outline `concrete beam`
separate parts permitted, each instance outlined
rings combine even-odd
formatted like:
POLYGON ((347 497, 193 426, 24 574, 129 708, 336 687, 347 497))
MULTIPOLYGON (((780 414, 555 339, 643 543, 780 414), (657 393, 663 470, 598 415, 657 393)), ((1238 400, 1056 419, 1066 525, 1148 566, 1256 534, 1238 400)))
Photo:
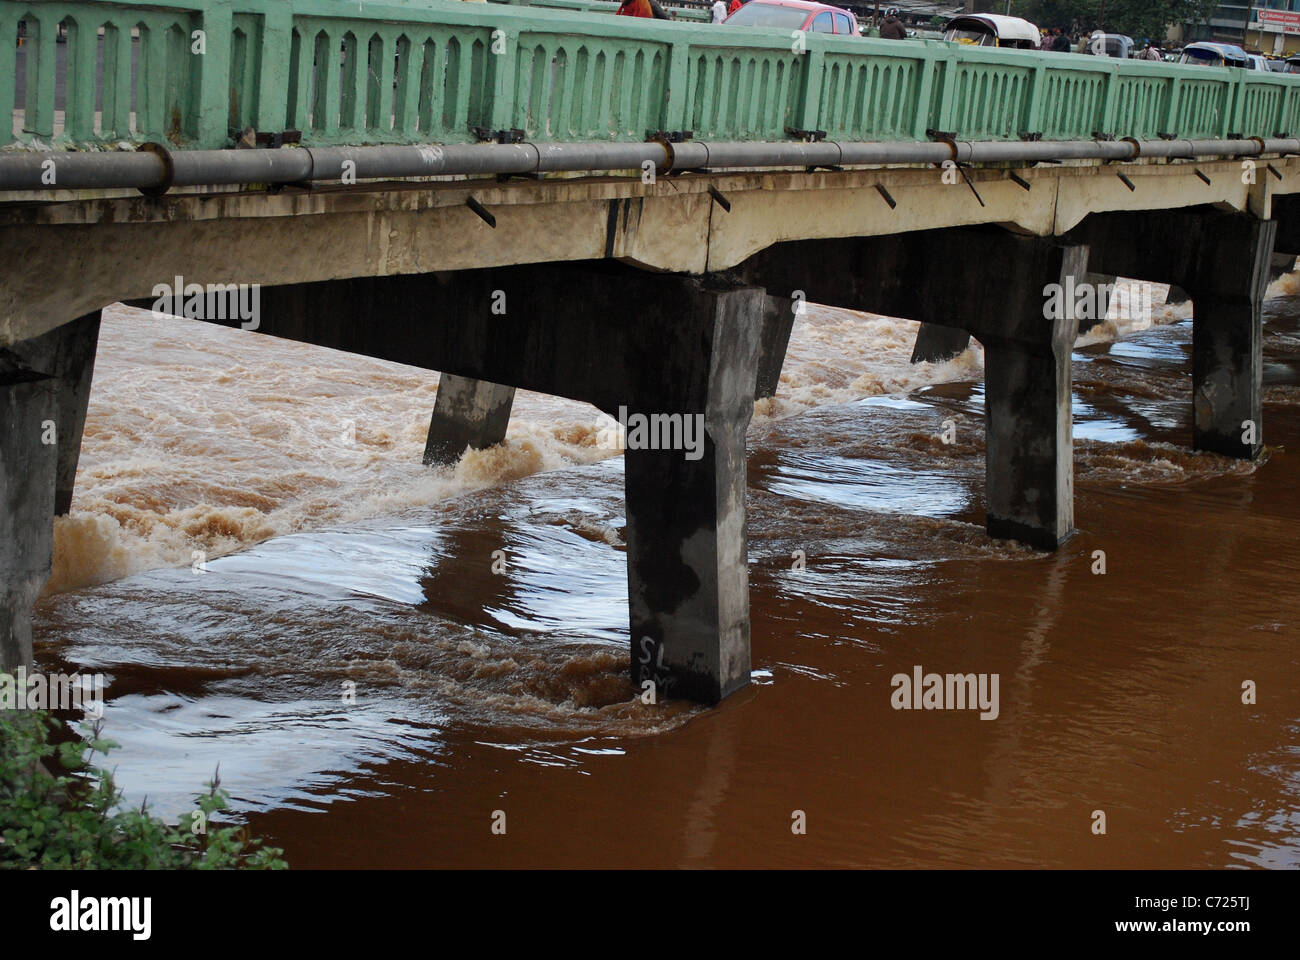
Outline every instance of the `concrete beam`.
MULTIPOLYGON (((554 177, 539 181, 466 180, 265 191, 221 190, 153 198, 64 193, 3 196, 0 206, 0 246, 29 269, 0 272, 0 346, 31 338, 109 302, 147 297, 156 286, 182 275, 186 282, 270 285, 467 269, 508 264, 615 259, 657 271, 703 273, 732 268, 765 247, 785 241, 886 235, 974 224, 998 224, 1039 236, 1062 233, 1094 211, 1181 208, 1194 203, 1246 210, 1252 187, 1241 184, 1239 161, 1124 165, 1131 191, 1109 165, 1065 164, 1016 170, 989 168, 968 171, 979 197, 962 183, 946 184, 937 169, 913 167, 804 172, 756 171, 663 177, 647 185, 638 177, 554 177), (58 269, 78 275, 73 289, 44 282, 49 271, 58 269), (471 195, 497 218, 494 230, 465 205, 471 195), (711 188, 728 197, 730 213, 714 203, 711 188)), ((1275 203, 1300 189, 1300 157, 1269 160, 1283 179, 1268 174, 1275 203)))
POLYGON ((450 374, 443 374, 440 378, 423 459, 425 465, 454 465, 470 447, 481 450, 502 443, 506 434, 516 388, 450 374))
POLYGON ((978 337, 986 348, 987 527, 991 536, 1014 538, 1041 548, 1054 548, 1073 533, 1069 354, 1077 334, 1077 320, 1070 316, 1048 316, 1048 285, 1081 282, 1087 271, 1086 250, 1078 245, 1064 246, 1050 240, 1015 235, 1001 229, 977 227, 840 241, 809 241, 780 244, 750 259, 737 272, 748 281, 779 289, 804 289, 811 301, 915 319, 944 328, 959 323, 964 333, 978 337))

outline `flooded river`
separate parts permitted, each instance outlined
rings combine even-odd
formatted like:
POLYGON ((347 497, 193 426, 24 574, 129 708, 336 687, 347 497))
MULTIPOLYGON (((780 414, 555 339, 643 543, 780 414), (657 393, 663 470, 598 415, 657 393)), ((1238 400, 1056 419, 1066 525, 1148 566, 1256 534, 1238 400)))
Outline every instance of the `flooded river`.
POLYGON ((117 306, 106 311, 72 515, 57 520, 55 571, 36 616, 39 666, 107 674, 106 730, 126 797, 178 814, 218 764, 240 815, 298 866, 1300 866, 1300 545, 1300 276, 1273 285, 1265 325, 1265 458, 1253 465, 1190 452, 1191 308, 1155 307, 1155 325, 1111 323, 1075 351, 1076 537, 1053 555, 987 539, 983 527, 982 363, 978 346, 947 364, 909 366, 915 323, 814 306, 798 320, 777 399, 760 402, 749 432, 749 516, 754 684, 711 711, 679 703, 642 704, 626 676, 627 613, 621 456, 610 445, 612 420, 581 404, 521 392, 506 444, 438 471, 420 465, 437 374, 117 306), (1000 676, 1000 712, 893 710, 891 676, 917 668, 1000 676), (1258 703, 1242 704, 1242 682, 1255 681, 1258 703), (1094 835, 1095 810, 1105 812, 1107 834, 1094 835))

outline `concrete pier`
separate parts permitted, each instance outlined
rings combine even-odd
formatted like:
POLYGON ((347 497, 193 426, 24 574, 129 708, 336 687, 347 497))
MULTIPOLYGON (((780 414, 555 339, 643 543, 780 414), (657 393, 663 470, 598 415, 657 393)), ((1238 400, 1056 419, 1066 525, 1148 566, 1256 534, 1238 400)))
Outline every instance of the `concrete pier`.
POLYGON ((66 515, 70 509, 93 373, 102 312, 95 311, 30 340, 15 345, 13 351, 26 365, 55 379, 57 394, 56 424, 58 456, 57 478, 55 490, 55 515, 66 515))
POLYGON ((1069 355, 1078 329, 1072 311, 1048 318, 1048 291, 1051 284, 1080 283, 1087 271, 1087 252, 1081 245, 1015 235, 997 228, 959 228, 863 239, 794 242, 777 245, 751 258, 739 270, 746 280, 773 289, 805 289, 811 301, 920 320, 929 329, 961 326, 951 343, 975 335, 986 349, 987 527, 991 536, 1013 538, 1043 549, 1053 549, 1073 533, 1069 355), (865 262, 873 265, 870 271, 857 268, 865 262))
POLYGON ((802 302, 787 297, 767 296, 764 303, 760 356, 756 384, 756 398, 773 398, 777 391, 792 329, 802 302))
POLYGON ((58 450, 51 431, 58 419, 58 380, 32 368, 13 352, 0 349, 0 670, 11 672, 19 666, 30 666, 33 658, 31 621, 33 605, 50 574, 53 542, 52 521, 54 513, 58 450))
POLYGON ((937 363, 953 359, 967 349, 970 339, 970 333, 958 327, 926 322, 919 328, 911 357, 911 364, 923 362, 937 363))
POLYGON ((516 388, 444 373, 440 378, 423 459, 425 465, 448 465, 456 463, 468 449, 486 449, 504 441, 508 426, 516 388))
MULTIPOLYGON (((630 672, 637 684, 652 683, 656 694, 714 703, 749 681, 749 621, 745 510, 745 429, 752 414, 762 346, 788 338, 789 301, 717 276, 691 277, 652 274, 616 265, 545 264, 433 275, 369 278, 263 289, 260 332, 438 370, 451 388, 435 410, 431 439, 434 452, 460 449, 502 436, 514 387, 590 402, 628 426, 625 465, 630 672), (460 322, 429 326, 429 314, 458 317, 460 322)), ((785 346, 770 347, 768 373, 778 376, 785 346)))
POLYGON ((1175 210, 1097 214, 1089 217, 1068 236, 1089 246, 1094 269, 1175 284, 1189 293, 1193 304, 1193 448, 1245 459, 1255 458, 1262 446, 1261 387, 1261 312, 1278 224, 1274 221, 1208 207, 1195 207, 1175 210))

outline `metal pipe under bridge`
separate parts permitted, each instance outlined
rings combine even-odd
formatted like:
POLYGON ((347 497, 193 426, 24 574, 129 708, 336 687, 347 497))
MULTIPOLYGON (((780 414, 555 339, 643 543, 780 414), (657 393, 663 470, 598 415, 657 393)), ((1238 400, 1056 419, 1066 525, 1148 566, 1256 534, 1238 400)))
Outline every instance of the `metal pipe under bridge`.
MULTIPOLYGON (((0 279, 0 668, 32 661, 31 609, 50 572, 52 518, 70 507, 102 307, 117 300, 150 302, 159 284, 259 285, 258 331, 441 371, 425 459, 440 464, 503 439, 516 387, 587 401, 614 415, 705 427, 699 453, 628 446, 625 466, 631 677, 663 694, 715 702, 748 682, 750 642, 745 529, 745 430, 756 398, 774 392, 799 299, 922 320, 916 359, 950 356, 975 335, 986 348, 987 532, 1052 550, 1073 533, 1070 353, 1081 324, 1071 311, 1045 310, 1045 289, 1120 275, 1174 283, 1195 300, 1191 447, 1251 459, 1262 449, 1260 306, 1274 256, 1300 254, 1300 76, 1102 58, 613 18, 594 2, 577 11, 494 4, 252 0, 0 2, 0 86, 15 93, 11 125, 0 129, 0 245, 15 266, 0 279), (491 310, 497 291, 507 293, 508 312, 491 310)), ((227 312, 197 318, 234 325, 227 312)))

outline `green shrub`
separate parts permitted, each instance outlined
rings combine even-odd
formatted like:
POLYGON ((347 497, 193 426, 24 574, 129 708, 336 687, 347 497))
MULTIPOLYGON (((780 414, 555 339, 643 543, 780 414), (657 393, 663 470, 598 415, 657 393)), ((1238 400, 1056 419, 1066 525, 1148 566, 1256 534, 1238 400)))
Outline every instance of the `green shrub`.
POLYGON ((170 825, 148 811, 145 803, 138 809, 123 809, 112 774, 92 762, 96 754, 104 756, 118 744, 103 738, 100 721, 84 730, 85 740, 69 734, 59 720, 40 710, 0 711, 0 869, 285 869, 282 851, 249 836, 246 828, 213 826, 209 817, 228 807, 228 794, 220 788, 219 772, 196 799, 197 814, 185 817, 182 825, 170 825), (192 828, 197 822, 206 828, 197 834, 192 828))

